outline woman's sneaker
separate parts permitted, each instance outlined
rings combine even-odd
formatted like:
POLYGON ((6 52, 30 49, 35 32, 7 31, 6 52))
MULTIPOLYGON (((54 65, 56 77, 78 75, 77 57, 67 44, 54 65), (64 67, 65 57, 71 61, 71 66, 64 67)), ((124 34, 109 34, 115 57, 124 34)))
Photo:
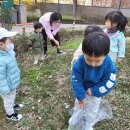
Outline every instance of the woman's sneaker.
POLYGON ((64 52, 58 48, 57 49, 57 53, 60 54, 64 52))
POLYGON ((16 104, 13 106, 14 110, 19 110, 23 108, 23 104, 16 104))
POLYGON ((14 121, 18 121, 22 119, 22 115, 20 114, 15 113, 11 115, 7 115, 7 119, 10 120, 14 121))

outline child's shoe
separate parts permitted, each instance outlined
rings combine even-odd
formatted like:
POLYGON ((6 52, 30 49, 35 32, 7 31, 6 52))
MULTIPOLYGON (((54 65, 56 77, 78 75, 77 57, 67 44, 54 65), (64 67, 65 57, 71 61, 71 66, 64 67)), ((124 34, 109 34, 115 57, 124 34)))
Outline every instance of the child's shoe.
POLYGON ((23 104, 16 104, 13 106, 14 110, 19 110, 23 108, 23 104))
POLYGON ((44 57, 43 55, 41 58, 41 59, 43 62, 45 58, 44 57))
POLYGON ((38 60, 35 60, 34 63, 34 65, 38 64, 38 60))
POLYGON ((18 121, 22 119, 22 115, 20 114, 15 113, 11 115, 7 115, 7 119, 10 120, 14 121, 18 121))
POLYGON ((43 54, 45 55, 42 57, 46 58, 47 56, 47 54, 43 54))

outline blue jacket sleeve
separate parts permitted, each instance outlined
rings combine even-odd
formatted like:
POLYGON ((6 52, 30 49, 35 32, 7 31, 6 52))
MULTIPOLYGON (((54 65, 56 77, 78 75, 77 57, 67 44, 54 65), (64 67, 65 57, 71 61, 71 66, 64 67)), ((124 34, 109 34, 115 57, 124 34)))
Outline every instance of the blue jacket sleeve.
MULTIPOLYGON (((7 73, 6 64, 0 61, 0 94, 5 94, 3 95, 9 94, 10 90, 9 85, 8 87, 7 75, 6 71, 7 73)), ((8 60, 8 59, 7 58, 7 60, 8 60)))
POLYGON ((91 92, 92 96, 100 97, 104 96, 110 92, 113 88, 116 82, 116 68, 114 67, 112 63, 109 63, 107 67, 106 67, 102 77, 101 82, 97 83, 92 89, 91 87, 91 92))
POLYGON ((81 64, 84 64, 82 63, 78 60, 78 61, 75 62, 72 69, 71 78, 71 84, 74 94, 75 97, 79 100, 83 100, 85 98, 86 92, 84 88, 83 81, 84 74, 83 73, 83 66, 81 64))

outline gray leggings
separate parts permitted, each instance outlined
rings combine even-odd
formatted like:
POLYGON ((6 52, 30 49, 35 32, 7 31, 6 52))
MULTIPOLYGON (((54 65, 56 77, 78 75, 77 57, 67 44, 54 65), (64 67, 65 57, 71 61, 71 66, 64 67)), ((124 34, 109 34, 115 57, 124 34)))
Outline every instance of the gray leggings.
POLYGON ((113 63, 116 63, 117 59, 117 56, 118 52, 114 52, 110 51, 109 54, 110 57, 113 63))

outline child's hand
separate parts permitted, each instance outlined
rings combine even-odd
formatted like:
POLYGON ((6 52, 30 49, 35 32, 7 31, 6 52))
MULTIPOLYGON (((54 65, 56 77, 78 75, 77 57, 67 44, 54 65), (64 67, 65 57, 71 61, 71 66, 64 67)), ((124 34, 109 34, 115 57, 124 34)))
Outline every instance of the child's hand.
POLYGON ((87 94, 87 95, 91 96, 91 92, 90 88, 89 89, 88 88, 86 92, 87 94))
POLYGON ((86 103, 84 102, 86 101, 83 100, 79 101, 80 108, 83 109, 84 108, 86 103))
POLYGON ((117 62, 120 63, 122 62, 122 58, 117 58, 117 62))

